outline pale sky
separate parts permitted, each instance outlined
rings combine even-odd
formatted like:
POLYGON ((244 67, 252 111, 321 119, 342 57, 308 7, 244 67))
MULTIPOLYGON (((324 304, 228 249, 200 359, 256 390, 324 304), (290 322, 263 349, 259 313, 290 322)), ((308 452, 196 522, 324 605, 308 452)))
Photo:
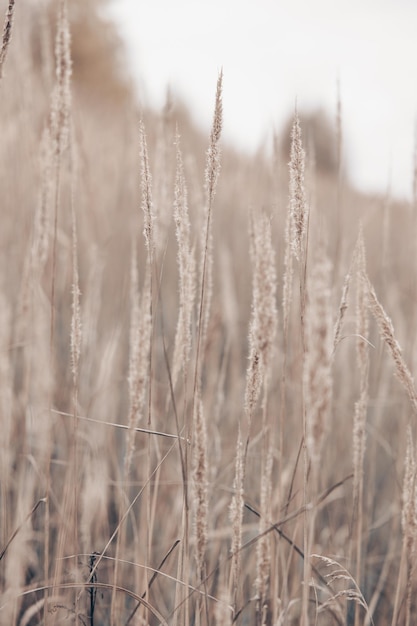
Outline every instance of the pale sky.
POLYGON ((208 131, 211 122, 216 79, 221 67, 224 72, 224 137, 239 147, 254 150, 271 135, 273 129, 279 130, 293 110, 296 98, 300 110, 323 107, 333 120, 336 109, 338 76, 340 80, 346 163, 351 178, 358 187, 367 191, 385 192, 390 182, 393 194, 409 197, 412 184, 412 162, 414 146, 414 130, 417 117, 417 0, 112 0, 111 13, 115 18, 126 41, 133 74, 144 103, 162 107, 168 84, 186 102, 194 119, 208 131))

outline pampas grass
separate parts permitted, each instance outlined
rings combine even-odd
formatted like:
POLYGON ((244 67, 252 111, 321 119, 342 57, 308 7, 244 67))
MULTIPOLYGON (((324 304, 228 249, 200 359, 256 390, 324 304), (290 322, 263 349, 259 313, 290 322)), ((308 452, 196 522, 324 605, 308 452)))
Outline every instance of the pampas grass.
POLYGON ((308 214, 306 198, 304 178, 305 174, 305 152, 302 141, 300 121, 296 110, 291 133, 291 157, 289 166, 290 170, 290 239, 292 252, 298 261, 303 262, 304 244, 304 240, 307 228, 307 220, 308 214))
POLYGON ((180 137, 177 132, 176 139, 176 167, 174 213, 178 251, 177 255, 179 275, 179 311, 173 360, 172 381, 174 389, 181 370, 184 381, 184 387, 186 388, 189 362, 192 344, 192 315, 194 306, 196 274, 194 251, 191 244, 191 230, 188 205, 188 195, 181 149, 180 144, 180 137))
POLYGON ((416 269, 409 253, 415 246, 415 204, 391 200, 389 229, 384 227, 383 202, 356 192, 342 174, 342 101, 338 95, 336 132, 337 172, 320 172, 320 148, 311 142, 297 110, 292 121, 289 154, 280 153, 286 138, 275 136, 273 162, 266 151, 249 158, 223 144, 222 72, 214 85, 214 114, 208 144, 172 95, 161 113, 137 107, 130 89, 112 98, 109 63, 104 63, 106 91, 99 89, 96 63, 87 82, 80 77, 89 66, 79 42, 92 4, 59 0, 19 12, 11 2, 3 38, 0 110, 2 169, 0 384, 0 622, 11 626, 74 623, 85 626, 119 624, 318 626, 409 626, 416 622, 416 394, 413 359, 416 269), (24 75, 31 101, 22 100, 19 77, 24 75), (55 38, 55 59, 47 43, 55 38), (55 81, 49 69, 55 61, 55 81))
POLYGON ((207 440, 206 424, 201 400, 198 400, 195 405, 194 426, 194 438, 195 436, 193 467, 194 495, 195 512, 194 516, 195 520, 195 532, 196 556, 198 571, 198 578, 202 581, 206 572, 205 561, 208 538, 208 463, 207 440))
POLYGON ((368 306, 378 326, 379 332, 381 337, 384 341, 394 362, 396 376, 406 391, 414 411, 417 412, 417 395, 414 380, 408 367, 404 359, 401 348, 395 336, 393 324, 376 295, 374 288, 368 279, 367 283, 368 291, 368 306))
POLYGON ((200 284, 200 295, 196 365, 194 387, 194 392, 199 386, 198 378, 200 374, 200 353, 205 347, 212 295, 213 284, 213 258, 212 225, 213 204, 220 172, 221 159, 221 152, 220 141, 223 123, 222 87, 223 83, 223 72, 221 71, 218 77, 216 90, 214 114, 210 135, 209 145, 206 155, 205 178, 205 191, 204 222, 201 241, 200 284))
POLYGON ((269 372, 277 326, 276 293, 276 282, 275 257, 271 239, 271 227, 267 216, 262 213, 251 220, 250 231, 251 256, 254 268, 253 277, 253 290, 252 313, 249 331, 249 362, 246 379, 245 402, 245 408, 249 422, 249 428, 256 405, 263 389, 267 395, 269 372))

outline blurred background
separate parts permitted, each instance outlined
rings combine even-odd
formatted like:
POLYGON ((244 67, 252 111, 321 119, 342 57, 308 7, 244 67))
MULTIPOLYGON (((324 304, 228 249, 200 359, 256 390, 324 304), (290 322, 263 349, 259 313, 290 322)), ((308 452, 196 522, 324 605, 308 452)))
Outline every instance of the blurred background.
POLYGON ((414 78, 417 68, 417 3, 412 0, 232 0, 156 0, 149 2, 134 0, 110 0, 105 10, 116 22, 121 36, 127 47, 128 60, 137 91, 144 105, 162 107, 168 85, 187 104, 196 123, 207 130, 212 116, 213 87, 219 68, 223 67, 225 76, 224 102, 225 122, 225 138, 237 147, 252 152, 270 144, 273 131, 279 132, 293 109, 296 98, 300 110, 310 113, 323 109, 332 123, 336 115, 339 82, 342 107, 345 165, 353 184, 364 192, 384 193, 388 190, 398 198, 410 198, 412 186, 412 163, 417 105, 417 85, 414 78))

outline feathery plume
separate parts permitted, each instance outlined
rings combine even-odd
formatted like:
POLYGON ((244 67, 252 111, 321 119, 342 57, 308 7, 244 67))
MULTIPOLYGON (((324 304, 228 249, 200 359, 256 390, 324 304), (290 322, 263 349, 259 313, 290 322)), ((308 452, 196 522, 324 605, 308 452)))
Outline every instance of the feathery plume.
POLYGON ((348 307, 348 299, 350 287, 351 277, 351 267, 345 277, 342 289, 342 293, 340 302, 336 321, 334 330, 333 351, 335 351, 341 338, 341 332, 346 311, 348 307))
POLYGON ((368 297, 368 305, 373 316, 377 324, 381 338, 384 340, 394 362, 396 374, 408 395, 414 410, 417 411, 417 395, 413 378, 404 360, 401 348, 395 337, 393 325, 391 320, 378 300, 374 289, 368 277, 367 279, 368 297))
POLYGON ((196 271, 194 253, 191 246, 191 234, 187 196, 187 192, 182 155, 180 145, 180 138, 177 131, 176 139, 177 153, 177 166, 175 184, 174 216, 178 249, 177 257, 179 272, 179 313, 175 341, 172 376, 172 381, 174 388, 181 368, 183 372, 184 378, 186 380, 187 369, 191 348, 191 324, 195 293, 196 271))
POLYGON ((152 179, 149 167, 149 161, 146 136, 145 127, 143 122, 141 119, 139 128, 140 134, 140 154, 141 174, 142 208, 144 216, 144 231, 143 231, 146 247, 147 247, 150 261, 152 262, 155 245, 154 242, 154 216, 152 196, 152 179))
POLYGON ((213 121, 210 136, 209 145, 206 156, 205 179, 205 214, 204 227, 202 233, 201 285, 201 295, 199 319, 199 340, 198 353, 200 345, 204 347, 209 319, 213 285, 213 273, 212 212, 214 197, 216 192, 218 179, 220 171, 220 162, 221 152, 220 143, 223 121, 222 92, 223 72, 221 71, 218 77, 217 83, 213 121))
MULTIPOLYGON (((357 268, 356 275, 357 282, 361 281, 361 273, 362 271, 366 272, 366 259, 362 226, 361 224, 358 236, 352 256, 349 268, 344 280, 339 308, 334 330, 334 351, 335 351, 341 338, 341 333, 346 312, 348 307, 350 287, 352 276, 355 267, 357 268), (363 269, 358 269, 358 264, 363 269)), ((357 302, 357 315, 359 305, 357 302)), ((359 320, 358 314, 356 319, 359 320)), ((362 316, 363 314, 363 307, 362 310, 362 316)))
POLYGON ((296 109, 291 135, 291 147, 289 168, 290 172, 290 199, 289 203, 290 219, 290 239, 292 251, 297 260, 301 262, 303 257, 304 241, 307 226, 308 210, 305 191, 305 153, 302 142, 302 136, 299 118, 296 109))
POLYGON ((250 354, 246 380, 245 403, 245 409, 250 419, 260 394, 271 359, 277 327, 276 292, 276 283, 275 254, 272 244, 270 221, 263 212, 255 218, 251 218, 250 228, 251 250, 251 257, 254 268, 253 273, 253 289, 252 312, 249 333, 250 354))
POLYGON ((221 155, 220 140, 222 130, 223 120, 222 93, 223 71, 221 71, 218 77, 217 83, 214 114, 210 137, 210 140, 206 158, 205 181, 207 197, 207 206, 211 208, 216 191, 218 179, 220 171, 220 159, 221 155))
POLYGON ((67 11, 67 4, 66 0, 60 0, 57 28, 57 32, 55 46, 56 68, 56 83, 52 97, 52 102, 50 116, 50 124, 52 145, 55 159, 59 159, 61 154, 64 152, 68 145, 69 137, 69 123, 71 104, 71 78, 72 72, 71 49, 71 39, 67 11))

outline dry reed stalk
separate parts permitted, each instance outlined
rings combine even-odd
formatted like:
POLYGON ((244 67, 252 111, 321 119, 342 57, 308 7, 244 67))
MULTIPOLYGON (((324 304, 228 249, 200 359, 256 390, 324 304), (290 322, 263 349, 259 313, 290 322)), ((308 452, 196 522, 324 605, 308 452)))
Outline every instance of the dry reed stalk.
MULTIPOLYGON (((71 101, 71 78, 72 72, 71 49, 71 39, 68 19, 67 0, 60 0, 57 21, 57 30, 55 44, 56 74, 56 81, 52 96, 49 123, 54 174, 54 220, 50 291, 50 350, 49 361, 51 372, 54 359, 55 325, 56 300, 55 296, 57 267, 58 229, 58 217, 60 205, 62 157, 69 144, 71 101)), ((46 503, 45 512, 45 528, 44 559, 45 581, 49 580, 50 536, 50 500, 48 496, 46 503)), ((49 497, 51 485, 50 463, 52 442, 48 442, 48 448, 46 465, 47 487, 46 492, 49 497)), ((52 595, 55 595, 55 590, 60 581, 60 576, 62 561, 57 560, 55 570, 52 595)), ((65 544, 65 538, 63 532, 59 532, 57 554, 62 556, 65 544)), ((48 605, 49 590, 45 588, 45 606, 48 605)), ((63 498, 64 506, 67 501, 68 493, 64 490, 63 498)), ((52 405, 52 397, 50 397, 49 405, 50 409, 52 405)))
MULTIPOLYGON (((275 265, 275 252, 273 248, 270 221, 264 212, 254 215, 250 214, 249 225, 250 253, 253 266, 252 287, 252 309, 249 330, 249 364, 247 369, 244 405, 247 421, 247 432, 245 448, 242 460, 237 459, 236 474, 237 488, 242 490, 246 469, 246 463, 253 416, 258 401, 263 391, 263 437, 266 454, 264 458, 261 480, 261 506, 260 529, 261 538, 258 545, 257 572, 256 586, 258 599, 258 618, 264 609, 268 593, 269 567, 268 557, 270 537, 263 534, 264 527, 271 515, 269 499, 272 464, 271 449, 267 442, 269 431, 266 418, 268 389, 277 327, 276 293, 277 281, 275 265)), ((235 496, 233 503, 234 514, 233 531, 235 545, 233 552, 237 551, 241 538, 242 509, 239 513, 239 507, 243 507, 243 497, 235 496)), ((237 576, 240 557, 234 556, 233 567, 237 576)), ((237 588, 237 581, 235 581, 235 596, 237 588)))
MULTIPOLYGON (((349 306, 349 299, 352 276, 355 269, 356 269, 356 281, 360 281, 361 272, 358 268, 358 264, 362 263, 361 256, 362 254, 365 263, 365 250, 364 246, 362 225, 361 224, 358 236, 352 256, 348 272, 345 276, 342 288, 342 293, 337 316, 334 328, 333 355, 334 356, 338 345, 343 338, 341 335, 346 312, 349 306)), ((358 349, 363 350, 364 346, 364 342, 362 341, 358 343, 358 349)), ((365 265, 363 265, 363 271, 365 271, 365 265)))
POLYGON ((155 246, 154 227, 155 216, 154 212, 152 194, 152 177, 150 172, 147 142, 145 128, 143 120, 140 120, 139 129, 140 136, 139 140, 140 144, 141 183, 142 199, 142 208, 144 220, 144 228, 143 232, 145 240, 145 244, 148 251, 149 259, 149 263, 152 269, 155 246))
POLYGON ((191 244, 191 231, 188 208, 187 189, 185 178, 183 161, 180 144, 180 137, 177 131, 175 143, 177 148, 176 160, 177 164, 175 183, 174 216, 178 248, 177 259, 179 271, 179 314, 175 339, 172 373, 172 384, 174 389, 180 372, 182 370, 186 397, 186 384, 192 341, 191 328, 196 286, 196 271, 194 253, 191 244))
MULTIPOLYGON (((366 266, 366 256, 362 228, 359 233, 356 249, 357 268, 356 273, 357 298, 356 305, 357 362, 360 380, 360 394, 355 406, 353 425, 353 511, 354 536, 356 543, 356 551, 355 558, 356 562, 355 575, 356 582, 360 586, 362 578, 362 537, 367 534, 363 532, 364 519, 363 510, 364 471, 364 463, 366 443, 366 420, 368 403, 369 371, 369 345, 368 341, 369 331, 369 325, 367 301, 366 266)), ((355 625, 359 625, 360 615, 359 604, 355 604, 355 625)))
MULTIPOLYGON (((182 522, 183 534, 182 549, 179 556, 177 570, 177 581, 190 581, 189 534, 189 515, 188 494, 186 490, 187 486, 185 484, 183 495, 184 503, 182 511, 182 522)), ((175 594, 175 607, 180 607, 182 610, 176 610, 173 619, 173 626, 177 626, 178 623, 189 623, 190 615, 189 596, 188 589, 182 584, 177 584, 175 594)))
POLYGON ((134 430, 143 417, 146 397, 149 381, 149 362, 152 328, 152 322, 150 312, 150 270, 147 266, 141 300, 139 297, 136 249, 133 246, 131 266, 131 288, 130 292, 131 304, 129 375, 129 406, 128 424, 129 428, 124 465, 124 480, 128 480, 135 448, 136 435, 134 430))
MULTIPOLYGON (((129 392, 129 401, 130 407, 134 406, 134 402, 136 385, 136 381, 141 378, 138 374, 138 370, 141 362, 139 350, 141 335, 140 323, 141 319, 139 280, 137 261, 137 249, 135 241, 135 237, 133 237, 131 247, 130 280, 130 316, 129 339, 129 372, 128 376, 129 392)), ((147 308, 146 310, 145 315, 149 314, 147 308)))
MULTIPOLYGON (((79 283, 78 252, 77 222, 75 209, 76 203, 76 189, 78 181, 78 157, 75 144, 74 133, 71 133, 70 157, 71 179, 71 196, 70 200, 71 208, 72 234, 72 309, 70 339, 70 349, 71 367, 73 379, 73 429, 71 447, 72 465, 70 475, 73 487, 72 517, 73 535, 73 554, 78 555, 79 551, 78 518, 79 506, 79 470, 78 447, 78 408, 79 386, 79 366, 82 344, 82 328, 80 299, 81 295, 79 283)), ((79 622, 78 614, 79 609, 76 599, 75 606, 75 622, 77 626, 79 622)))
MULTIPOLYGON (((84 338, 88 340, 83 342, 83 372, 81 378, 86 377, 90 387, 89 415, 94 416, 91 422, 83 420, 85 429, 83 436, 84 443, 82 461, 80 468, 83 476, 81 485, 80 502, 80 527, 83 551, 87 555, 106 542, 109 535, 109 511, 116 508, 119 503, 117 498, 119 494, 110 488, 113 475, 113 467, 120 464, 121 456, 117 446, 115 444, 114 427, 101 427, 106 415, 116 415, 119 408, 119 400, 116 393, 105 394, 104 390, 111 389, 114 384, 114 372, 120 371, 119 352, 123 334, 121 328, 112 329, 112 334, 103 341, 95 341, 95 355, 90 345, 92 354, 86 359, 86 348, 91 340, 88 336, 86 320, 86 310, 91 314, 89 324, 97 323, 94 306, 101 303, 99 295, 96 303, 91 301, 91 297, 98 295, 96 290, 98 274, 92 271, 90 278, 94 283, 92 293, 86 292, 83 309, 83 320, 84 338), (87 371, 92 366, 95 371, 94 377, 89 381, 87 371)), ((97 284, 101 286, 100 279, 97 284)))
POLYGON ((152 195, 152 179, 149 166, 149 161, 146 134, 144 125, 141 119, 140 126, 140 154, 141 174, 142 208, 144 219, 144 229, 143 233, 148 254, 149 282, 149 311, 151 327, 150 332, 150 341, 148 367, 149 365, 149 383, 148 406, 148 428, 151 424, 152 402, 152 393, 151 376, 153 367, 152 350, 153 322, 153 272, 156 267, 154 261, 155 249, 154 226, 155 217, 154 213, 152 195))
POLYGON ((287 378, 287 366, 288 362, 287 358, 289 337, 289 324, 293 298, 294 263, 294 259, 291 247, 291 213, 288 209, 285 225, 284 271, 283 276, 282 299, 283 331, 283 345, 282 349, 283 355, 283 359, 281 379, 281 397, 279 418, 278 451, 279 466, 277 475, 282 476, 282 461, 283 457, 282 450, 284 438, 284 432, 287 398, 287 392, 286 388, 287 378))
MULTIPOLYGON (((177 254, 177 262, 179 274, 179 311, 175 339, 172 372, 172 388, 174 389, 180 373, 182 371, 184 391, 183 413, 185 421, 187 414, 187 393, 188 373, 192 342, 191 328, 196 288, 196 267, 194 251, 191 245, 191 230, 188 206, 188 194, 179 134, 177 127, 175 136, 176 154, 176 167, 174 193, 174 217, 178 249, 177 254)), ((187 478, 188 452, 186 446, 182 462, 184 507, 183 512, 183 526, 184 538, 182 546, 181 557, 178 566, 178 578, 188 580, 190 567, 189 558, 189 511, 187 478)), ((181 586, 177 586, 176 595, 176 604, 179 604, 184 596, 185 591, 181 586)), ((189 606, 188 599, 184 598, 184 617, 185 621, 189 620, 189 606)), ((181 617, 175 613, 175 622, 181 617)), ((190 432, 189 425, 185 431, 190 432)))
POLYGON ((407 444, 404 465, 404 474, 402 500, 401 523, 403 536, 401 556, 393 611, 392 622, 392 626, 397 626, 401 601, 401 593, 403 589, 404 572, 406 577, 406 617, 404 623, 409 626, 410 618, 412 581, 416 568, 415 560, 417 545, 417 467, 411 429, 410 424, 407 429, 407 444))
POLYGON ((341 339, 341 332, 343 325, 345 314, 348 308, 348 300, 350 287, 351 277, 351 267, 345 277, 342 289, 342 293, 340 302, 336 321, 334 331, 333 350, 333 354, 335 354, 336 349, 341 339))
MULTIPOLYGON (((357 289, 356 312, 357 357, 357 361, 360 378, 360 403, 367 404, 368 388, 369 356, 369 324, 367 302, 366 259, 366 255, 362 229, 359 234, 357 245, 357 262, 356 281, 357 289)), ((354 442, 353 446, 354 458, 353 466, 354 470, 354 493, 363 477, 363 466, 365 439, 366 434, 365 429, 365 423, 366 415, 359 412, 357 416, 359 420, 354 422, 354 442)))
POLYGON ((321 245, 318 251, 311 273, 306 310, 306 329, 305 338, 306 350, 304 366, 304 392, 306 411, 306 442, 311 462, 317 467, 320 461, 322 449, 325 437, 328 430, 332 395, 332 375, 331 371, 333 340, 332 331, 333 325, 332 321, 331 290, 330 285, 332 265, 321 245))
POLYGON ((196 541, 196 556, 199 578, 200 582, 204 580, 205 574, 205 564, 208 536, 208 458, 206 425, 201 398, 198 398, 195 404, 194 424, 193 455, 193 472, 195 512, 194 515, 195 522, 194 526, 196 541))
POLYGON ((49 137, 51 144, 51 148, 54 188, 54 223, 51 280, 51 329, 50 333, 51 355, 54 336, 55 314, 55 286, 57 255, 57 244, 58 216, 60 200, 61 174, 61 163, 63 154, 67 148, 69 143, 71 100, 71 78, 72 72, 71 49, 71 40, 67 10, 67 0, 60 0, 57 21, 57 30, 55 44, 56 76, 55 86, 52 94, 49 121, 49 137))
POLYGON ((53 176, 55 197, 54 202, 54 224, 51 279, 51 352, 53 341, 54 331, 55 289, 57 246, 58 214, 60 198, 61 162, 63 154, 67 148, 69 143, 71 100, 71 78, 72 72, 71 49, 71 41, 67 11, 67 0, 60 0, 57 21, 57 29, 55 45, 56 73, 56 80, 51 100, 49 123, 49 132, 54 172, 53 176))
POLYGON ((199 385, 199 380, 201 373, 201 367, 200 358, 202 358, 201 351, 205 349, 206 337, 209 319, 213 285, 212 212, 220 170, 221 160, 221 152, 220 143, 223 121, 222 90, 223 74, 221 70, 217 81, 214 114, 206 157, 205 176, 205 195, 204 222, 201 241, 202 251, 200 266, 200 295, 196 363, 194 386, 194 395, 199 385))
POLYGON ((52 141, 50 128, 46 127, 43 132, 40 151, 41 175, 41 183, 40 198, 35 217, 34 234, 32 248, 32 254, 33 262, 38 271, 42 270, 48 258, 50 229, 51 213, 53 193, 53 164, 54 162, 52 141))
POLYGON ((260 396, 263 386, 266 391, 268 384, 269 368, 272 360, 274 343, 277 330, 276 285, 275 253, 272 244, 271 228, 270 221, 263 212, 255 217, 250 217, 250 249, 253 266, 252 291, 252 309, 249 333, 249 364, 247 369, 244 405, 250 427, 253 413, 260 396))
POLYGON ((267 529, 271 526, 270 520, 272 519, 272 486, 273 448, 273 438, 270 436, 268 448, 262 458, 263 467, 262 471, 260 491, 260 509, 259 532, 260 538, 257 544, 257 558, 255 586, 257 602, 257 611, 258 623, 262 626, 267 626, 268 613, 270 609, 270 588, 272 538, 270 533, 266 533, 267 529))
MULTIPOLYGON (((148 332, 147 338, 148 344, 147 360, 142 365, 147 368, 147 393, 148 397, 147 426, 150 430, 152 422, 152 411, 153 395, 152 391, 153 353, 154 310, 153 306, 154 288, 154 273, 158 275, 155 256, 155 230, 154 226, 155 216, 153 203, 152 180, 150 169, 146 134, 144 124, 141 119, 139 127, 140 163, 142 200, 141 204, 144 226, 143 234, 147 251, 147 271, 149 278, 145 286, 148 295, 144 296, 147 300, 148 332)), ((151 488, 148 480, 144 494, 144 501, 141 510, 142 519, 138 526, 143 529, 146 540, 146 565, 151 564, 152 540, 152 517, 151 488)), ((151 438, 148 436, 144 474, 148 477, 151 475, 151 438)), ((114 592, 112 596, 112 623, 116 624, 118 620, 114 592)), ((149 583, 147 571, 144 570, 146 589, 149 583)), ((145 621, 147 611, 145 610, 145 621)))
MULTIPOLYGON (((141 302, 139 304, 136 247, 132 246, 131 273, 131 287, 130 291, 131 303, 129 375, 129 408, 128 423, 129 427, 123 473, 123 485, 127 483, 135 450, 136 434, 135 429, 144 412, 147 391, 148 393, 148 427, 151 423, 151 408, 152 404, 151 385, 152 359, 153 311, 153 282, 152 277, 155 251, 154 216, 152 193, 152 179, 150 171, 145 125, 141 119, 139 126, 139 137, 142 199, 141 206, 143 214, 144 228, 143 232, 147 254, 146 273, 141 302)), ((120 608, 116 591, 118 581, 120 553, 125 539, 125 526, 118 531, 116 546, 116 554, 113 581, 113 590, 111 608, 111 624, 117 624, 120 608)), ((150 521, 150 495, 148 487, 145 493, 146 522, 150 521)), ((119 520, 123 519, 123 511, 126 507, 127 493, 124 492, 120 503, 119 520)), ((147 546, 147 558, 150 559, 150 526, 147 522, 146 527, 148 533, 147 546)), ((150 443, 148 439, 147 463, 148 475, 150 471, 150 443)))
MULTIPOLYGON (((71 365, 74 390, 76 390, 75 403, 74 410, 76 410, 77 397, 78 393, 79 363, 81 353, 82 335, 81 309, 80 304, 80 298, 81 294, 79 284, 78 255, 78 249, 77 228, 75 210, 75 203, 74 192, 72 192, 71 210, 72 224, 72 311, 70 339, 71 365)), ((74 186, 73 178, 76 173, 72 173, 72 189, 74 186)))
POLYGON ((401 348, 395 337, 394 328, 391 320, 378 300, 374 288, 367 276, 368 304, 369 308, 377 324, 380 336, 384 340, 394 362, 395 372, 397 377, 407 393, 414 411, 417 412, 417 395, 413 378, 404 360, 401 348))
MULTIPOLYGON (((74 556, 75 562, 72 571, 75 580, 81 581, 78 569, 78 557, 79 549, 78 530, 79 490, 78 483, 79 479, 78 444, 78 390, 79 362, 81 351, 81 338, 82 334, 80 304, 80 297, 77 254, 78 254, 77 236, 75 212, 74 192, 72 188, 71 199, 72 229, 72 268, 73 272, 72 285, 72 310, 70 340, 71 367, 73 378, 73 425, 72 438, 70 446, 70 462, 67 468, 62 501, 62 513, 66 523, 60 524, 56 552, 56 564, 54 578, 55 589, 59 586, 62 574, 62 559, 69 550, 68 535, 72 534, 72 547, 71 552, 74 556)), ((79 604, 76 592, 74 598, 75 624, 79 624, 79 604)), ((73 177, 76 175, 72 172, 72 186, 74 186, 73 177)))
POLYGON ((317 201, 317 182, 318 178, 317 171, 317 163, 316 148, 313 136, 310 133, 307 137, 305 169, 305 179, 306 189, 308 189, 308 203, 306 199, 309 213, 315 216, 316 225, 320 233, 323 226, 323 216, 318 212, 317 201))
MULTIPOLYGON (((298 114, 296 107, 291 134, 291 144, 289 168, 289 199, 286 244, 285 263, 284 294, 284 317, 288 318, 292 297, 293 257, 298 263, 298 269, 300 304, 300 330, 303 359, 304 361, 306 352, 305 339, 306 276, 307 268, 307 236, 309 217, 309 211, 306 199, 305 184, 305 152, 303 146, 301 129, 298 114), (291 262, 289 260, 291 251, 291 262)), ((307 485, 308 465, 305 404, 302 394, 302 407, 303 431, 302 444, 303 448, 304 486, 304 503, 307 504, 307 485)), ((304 559, 304 582, 302 618, 306 626, 308 618, 308 561, 304 559)), ((286 374, 286 356, 285 358, 281 385, 283 394, 285 394, 286 374)), ((307 522, 305 518, 304 531, 304 550, 306 553, 308 547, 307 522)), ((284 415, 282 407, 280 419, 280 441, 283 441, 284 415)), ((287 348, 288 323, 284 318, 285 353, 287 348)), ((292 498, 292 481, 288 500, 292 498)), ((296 466, 294 470, 295 476, 296 466)))
POLYGON ((0 50, 0 81, 3 77, 4 73, 4 67, 11 38, 12 33, 13 23, 15 4, 15 0, 8 0, 8 7, 6 13, 2 37, 2 44, 0 50))
POLYGON ((406 618, 405 622, 406 626, 410 626, 413 590, 417 568, 417 564, 416 560, 417 554, 417 466, 415 458, 412 439, 411 428, 409 427, 407 432, 408 437, 404 479, 403 496, 402 525, 405 546, 407 558, 407 571, 406 618))
POLYGON ((287 217, 285 224, 285 241, 284 264, 284 272, 282 292, 282 303, 284 335, 284 339, 285 345, 288 341, 288 325, 290 314, 292 301, 293 289, 294 265, 293 260, 292 245, 291 241, 292 221, 291 210, 288 210, 287 217))
POLYGON ((0 431, 2 435, 0 439, 0 476, 2 477, 0 485, 0 545, 4 546, 7 539, 7 532, 10 522, 10 509, 7 505, 7 496, 13 488, 13 467, 17 467, 17 452, 16 447, 12 445, 12 440, 14 428, 13 419, 13 380, 12 365, 7 347, 11 344, 12 313, 10 304, 4 294, 0 293, 1 324, 0 329, 0 431))
POLYGON ((230 583, 229 585, 233 599, 234 610, 236 611, 238 593, 241 570, 242 529, 243 521, 244 495, 244 484, 243 445, 241 431, 239 426, 236 450, 235 473, 233 487, 234 494, 230 505, 229 516, 232 526, 232 531, 231 554, 232 558, 231 565, 230 583))
POLYGON ((314 543, 316 508, 308 514, 307 509, 308 496, 309 462, 311 460, 312 474, 311 482, 313 493, 318 492, 320 484, 320 463, 324 441, 328 431, 332 396, 332 376, 333 320, 331 302, 331 286, 332 264, 328 258, 322 241, 320 242, 312 268, 307 295, 305 319, 303 374, 303 389, 304 411, 303 428, 305 440, 304 449, 303 491, 305 508, 304 519, 304 585, 302 603, 302 625, 308 626, 309 591, 311 575, 311 564, 308 556, 311 552, 314 543))
MULTIPOLYGON (((198 319, 198 328, 194 376, 192 413, 193 417, 193 437, 196 464, 194 473, 197 486, 199 490, 196 523, 197 545, 197 562, 201 579, 203 574, 203 559, 207 537, 204 527, 206 523, 205 508, 204 481, 207 481, 207 474, 204 475, 204 457, 207 453, 206 440, 201 441, 201 436, 196 436, 197 429, 203 432, 205 425, 200 396, 201 373, 202 365, 201 360, 206 341, 206 334, 210 311, 210 306, 212 291, 212 217, 213 205, 220 169, 220 158, 221 154, 220 141, 223 121, 222 90, 223 73, 220 72, 217 82, 213 120, 206 158, 205 177, 205 220, 203 228, 200 285, 200 297, 198 319)), ((185 614, 188 615, 188 600, 185 609, 185 614)), ((185 564, 187 568, 188 558, 185 554, 185 564)))
POLYGON ((376 610, 379 603, 383 596, 384 590, 386 589, 386 585, 389 580, 389 575, 393 561, 396 557, 397 551, 397 536, 398 526, 397 519, 394 519, 391 528, 389 546, 382 568, 379 572, 379 576, 377 584, 373 592, 372 597, 368 604, 369 608, 369 611, 363 622, 363 626, 370 626, 374 623, 372 617, 376 614, 376 610))
POLYGON ((343 326, 345 315, 349 305, 349 296, 352 274, 357 262, 358 248, 358 242, 357 242, 353 253, 348 272, 345 276, 342 288, 342 292, 336 320, 334 327, 333 356, 334 357, 338 345, 342 338, 341 333, 343 326))
POLYGON ((1 622, 10 625, 16 625, 22 601, 21 591, 25 585, 25 577, 31 567, 36 567, 36 555, 33 549, 32 515, 43 500, 39 501, 35 506, 31 506, 31 510, 28 515, 28 504, 33 503, 36 484, 36 474, 32 471, 25 471, 16 477, 16 498, 14 516, 12 523, 14 531, 8 539, 7 543, 1 546, 2 550, 0 557, 3 562, 3 574, 2 589, 7 590, 2 599, 1 614, 1 622))
MULTIPOLYGON (((46 127, 43 132, 40 147, 40 157, 41 181, 38 201, 33 221, 33 230, 31 246, 26 251, 22 273, 21 289, 19 295, 17 319, 14 332, 14 343, 17 344, 26 341, 27 336, 37 328, 33 321, 33 311, 36 316, 37 297, 43 289, 42 280, 48 258, 50 243, 50 227, 53 202, 54 160, 50 128, 46 127)), ((20 393, 22 404, 26 407, 30 391, 30 379, 31 371, 30 358, 26 358, 22 370, 22 379, 20 393)), ((29 357, 27 350, 23 353, 29 357)))

